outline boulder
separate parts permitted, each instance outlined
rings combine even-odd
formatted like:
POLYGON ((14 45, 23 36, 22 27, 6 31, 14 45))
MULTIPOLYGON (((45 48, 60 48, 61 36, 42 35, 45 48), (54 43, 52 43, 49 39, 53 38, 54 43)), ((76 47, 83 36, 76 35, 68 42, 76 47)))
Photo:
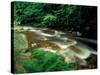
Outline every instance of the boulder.
POLYGON ((25 35, 21 33, 14 33, 14 50, 20 51, 24 50, 28 48, 28 43, 27 39, 25 35))

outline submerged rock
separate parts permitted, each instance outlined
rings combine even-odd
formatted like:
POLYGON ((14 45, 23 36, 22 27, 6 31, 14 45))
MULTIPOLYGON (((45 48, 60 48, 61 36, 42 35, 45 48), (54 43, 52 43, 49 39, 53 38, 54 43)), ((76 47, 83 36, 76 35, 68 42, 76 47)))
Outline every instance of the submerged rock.
POLYGON ((81 65, 85 65, 87 64, 86 60, 91 54, 95 54, 96 56, 96 51, 84 44, 80 42, 79 42, 76 40, 68 38, 68 35, 60 31, 53 30, 49 31, 51 30, 46 28, 42 29, 41 28, 21 27, 21 28, 19 27, 14 29, 16 33, 15 33, 14 37, 15 35, 15 39, 14 42, 15 40, 14 46, 15 44, 15 49, 21 50, 33 47, 37 47, 44 48, 45 51, 57 52, 58 53, 64 57, 66 62, 69 63, 77 63, 81 65))

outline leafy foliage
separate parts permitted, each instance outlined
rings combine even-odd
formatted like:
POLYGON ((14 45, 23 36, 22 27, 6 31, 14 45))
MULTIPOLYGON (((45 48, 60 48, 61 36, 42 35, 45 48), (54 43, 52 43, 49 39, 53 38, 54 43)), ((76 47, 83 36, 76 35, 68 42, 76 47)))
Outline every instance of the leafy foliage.
POLYGON ((54 53, 46 51, 43 51, 43 49, 36 48, 38 49, 33 49, 32 52, 32 60, 27 60, 23 61, 23 65, 27 72, 43 72, 54 71, 58 71, 71 70, 75 70, 76 69, 75 65, 71 64, 66 64, 68 63, 64 62, 64 58, 54 53))
POLYGON ((46 25, 50 26, 53 25, 56 21, 57 20, 57 16, 56 16, 49 14, 45 16, 44 17, 42 23, 42 24, 48 26, 46 25))
POLYGON ((13 10, 14 16, 14 25, 17 26, 23 26, 23 25, 35 27, 47 27, 60 30, 67 31, 76 31, 81 32, 86 38, 86 35, 96 35, 96 30, 97 24, 96 20, 97 16, 97 7, 93 6, 84 6, 72 5, 52 4, 40 3, 24 2, 18 2, 14 1, 16 2, 11 3, 14 4, 14 12, 13 10), (92 30, 94 31, 89 31, 92 30))

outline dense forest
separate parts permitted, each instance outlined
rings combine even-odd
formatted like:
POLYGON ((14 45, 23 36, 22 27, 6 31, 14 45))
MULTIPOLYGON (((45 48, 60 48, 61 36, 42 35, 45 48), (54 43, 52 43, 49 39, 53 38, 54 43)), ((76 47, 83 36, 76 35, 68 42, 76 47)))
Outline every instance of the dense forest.
POLYGON ((78 32, 80 33, 82 37, 93 38, 93 39, 97 39, 97 7, 95 6, 86 6, 70 5, 54 4, 39 3, 23 2, 24 3, 20 2, 16 2, 12 3, 13 7, 11 7, 15 9, 12 9, 12 14, 14 14, 13 20, 11 21, 13 22, 12 25, 17 26, 24 26, 41 27, 45 27, 59 30, 66 31, 74 32, 78 32))

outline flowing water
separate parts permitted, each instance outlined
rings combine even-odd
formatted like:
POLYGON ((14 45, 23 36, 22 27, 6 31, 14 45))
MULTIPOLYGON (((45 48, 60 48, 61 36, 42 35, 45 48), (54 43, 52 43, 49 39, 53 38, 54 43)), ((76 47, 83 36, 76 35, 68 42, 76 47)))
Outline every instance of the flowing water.
POLYGON ((97 54, 96 50, 95 50, 79 41, 78 41, 74 39, 69 38, 69 35, 63 32, 59 31, 46 28, 40 28, 24 27, 15 27, 17 28, 13 28, 15 33, 20 33, 25 35, 27 39, 28 43, 28 48, 35 47, 43 48, 45 51, 49 51, 60 54, 61 55, 65 58, 65 62, 70 63, 76 63, 76 62, 81 65, 86 65, 87 63, 86 59, 90 57, 93 53, 93 55, 97 55, 97 54))

